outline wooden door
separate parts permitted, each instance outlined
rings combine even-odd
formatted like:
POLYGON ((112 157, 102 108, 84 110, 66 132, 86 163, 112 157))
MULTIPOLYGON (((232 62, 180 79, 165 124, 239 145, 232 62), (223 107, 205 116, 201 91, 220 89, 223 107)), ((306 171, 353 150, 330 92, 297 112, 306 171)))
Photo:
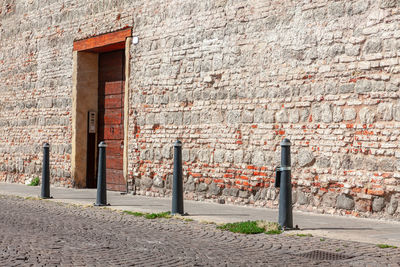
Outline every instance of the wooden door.
POLYGON ((105 141, 107 145, 106 152, 106 166, 107 190, 122 191, 126 191, 126 183, 123 174, 123 165, 124 115, 124 50, 118 50, 99 54, 99 75, 98 130, 99 141, 105 141))

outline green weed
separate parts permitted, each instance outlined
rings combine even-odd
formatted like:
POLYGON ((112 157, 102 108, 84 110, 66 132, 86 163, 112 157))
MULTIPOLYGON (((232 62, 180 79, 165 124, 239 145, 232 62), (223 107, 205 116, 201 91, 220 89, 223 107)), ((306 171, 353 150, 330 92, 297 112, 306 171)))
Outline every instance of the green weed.
POLYGON ((265 229, 258 226, 256 221, 248 221, 244 222, 229 223, 216 227, 219 229, 230 231, 235 233, 252 234, 256 234, 265 232, 265 229))
POLYGON ((147 219, 165 218, 171 218, 170 212, 151 213, 147 213, 137 212, 129 211, 125 210, 124 212, 123 210, 123 214, 132 215, 138 217, 143 217, 147 219))
POLYGON ((38 197, 28 196, 29 197, 24 197, 24 199, 29 200, 42 200, 38 197))
POLYGON ((396 248, 398 247, 386 244, 377 244, 377 247, 382 248, 396 248))
POLYGON ((265 233, 268 234, 272 235, 273 234, 281 234, 282 232, 281 226, 277 223, 275 222, 261 221, 257 221, 257 226, 265 229, 265 233))
POLYGON ((276 223, 267 222, 263 221, 247 221, 245 222, 241 222, 229 223, 218 226, 217 227, 218 229, 230 231, 235 233, 252 234, 266 233, 267 234, 280 234, 281 232, 280 226, 276 223))
POLYGON ((32 180, 28 185, 29 186, 38 186, 40 182, 40 181, 39 177, 37 177, 33 179, 32 180))
POLYGON ((156 213, 146 214, 143 216, 147 219, 165 218, 171 218, 170 212, 162 212, 160 213, 156 213))
POLYGON ((123 214, 132 215, 137 217, 141 217, 145 215, 144 213, 138 212, 134 212, 125 210, 124 212, 123 210, 123 214))
POLYGON ((310 234, 297 234, 298 237, 311 237, 314 235, 310 234))
POLYGON ((273 235, 274 234, 280 234, 283 232, 280 230, 269 230, 271 231, 266 231, 265 234, 273 235))

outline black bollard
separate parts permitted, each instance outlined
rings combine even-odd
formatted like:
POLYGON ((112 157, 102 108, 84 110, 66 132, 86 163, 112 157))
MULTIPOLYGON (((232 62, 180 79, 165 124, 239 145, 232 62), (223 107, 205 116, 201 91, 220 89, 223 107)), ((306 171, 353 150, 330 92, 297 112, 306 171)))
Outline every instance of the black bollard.
POLYGON ((280 179, 280 185, 279 208, 279 219, 278 223, 280 224, 283 229, 293 229, 292 206, 292 196, 291 173, 291 162, 290 149, 291 143, 289 139, 285 138, 281 143, 281 156, 280 179))
POLYGON ((183 184, 182 177, 183 179, 182 170, 182 145, 181 141, 177 140, 174 145, 174 158, 173 181, 173 185, 172 206, 172 210, 171 214, 177 214, 184 215, 183 196, 183 184))
POLYGON ((107 202, 106 181, 106 150, 107 144, 103 141, 98 144, 99 150, 98 170, 97 185, 97 197, 96 201, 95 206, 105 206, 110 205, 107 202))
POLYGON ((41 198, 45 199, 49 198, 53 198, 50 195, 50 179, 49 160, 49 149, 50 145, 48 143, 44 143, 43 148, 43 160, 42 171, 41 198))

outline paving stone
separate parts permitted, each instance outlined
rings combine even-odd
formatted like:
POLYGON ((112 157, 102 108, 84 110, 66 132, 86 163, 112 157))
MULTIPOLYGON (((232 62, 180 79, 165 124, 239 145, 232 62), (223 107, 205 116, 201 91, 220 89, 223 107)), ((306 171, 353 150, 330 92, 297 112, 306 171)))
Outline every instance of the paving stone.
POLYGON ((151 220, 105 209, 85 207, 42 201, 0 196, 0 223, 2 231, 0 233, 0 266, 115 266, 119 265, 128 266, 223 266, 267 266, 298 265, 302 266, 327 265, 341 266, 390 265, 400 262, 397 248, 377 249, 377 245, 325 238, 323 243, 319 237, 289 235, 285 234, 277 235, 244 235, 216 229, 216 225, 172 219, 161 219, 151 220), (316 260, 298 255, 315 250, 342 253, 352 257, 345 260, 330 260, 324 259, 316 260))

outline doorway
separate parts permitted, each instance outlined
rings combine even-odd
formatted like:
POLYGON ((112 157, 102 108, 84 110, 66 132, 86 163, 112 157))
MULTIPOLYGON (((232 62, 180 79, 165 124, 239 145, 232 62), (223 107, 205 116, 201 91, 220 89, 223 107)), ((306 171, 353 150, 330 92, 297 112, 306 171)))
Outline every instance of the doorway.
POLYGON ((74 67, 73 71, 72 110, 72 142, 71 171, 74 187, 81 188, 92 188, 97 186, 97 169, 98 151, 97 146, 102 140, 107 143, 106 153, 107 190, 127 191, 128 153, 126 144, 128 143, 128 114, 129 84, 124 79, 130 75, 129 63, 132 28, 125 28, 118 31, 96 36, 86 39, 74 41, 73 63, 74 67))

